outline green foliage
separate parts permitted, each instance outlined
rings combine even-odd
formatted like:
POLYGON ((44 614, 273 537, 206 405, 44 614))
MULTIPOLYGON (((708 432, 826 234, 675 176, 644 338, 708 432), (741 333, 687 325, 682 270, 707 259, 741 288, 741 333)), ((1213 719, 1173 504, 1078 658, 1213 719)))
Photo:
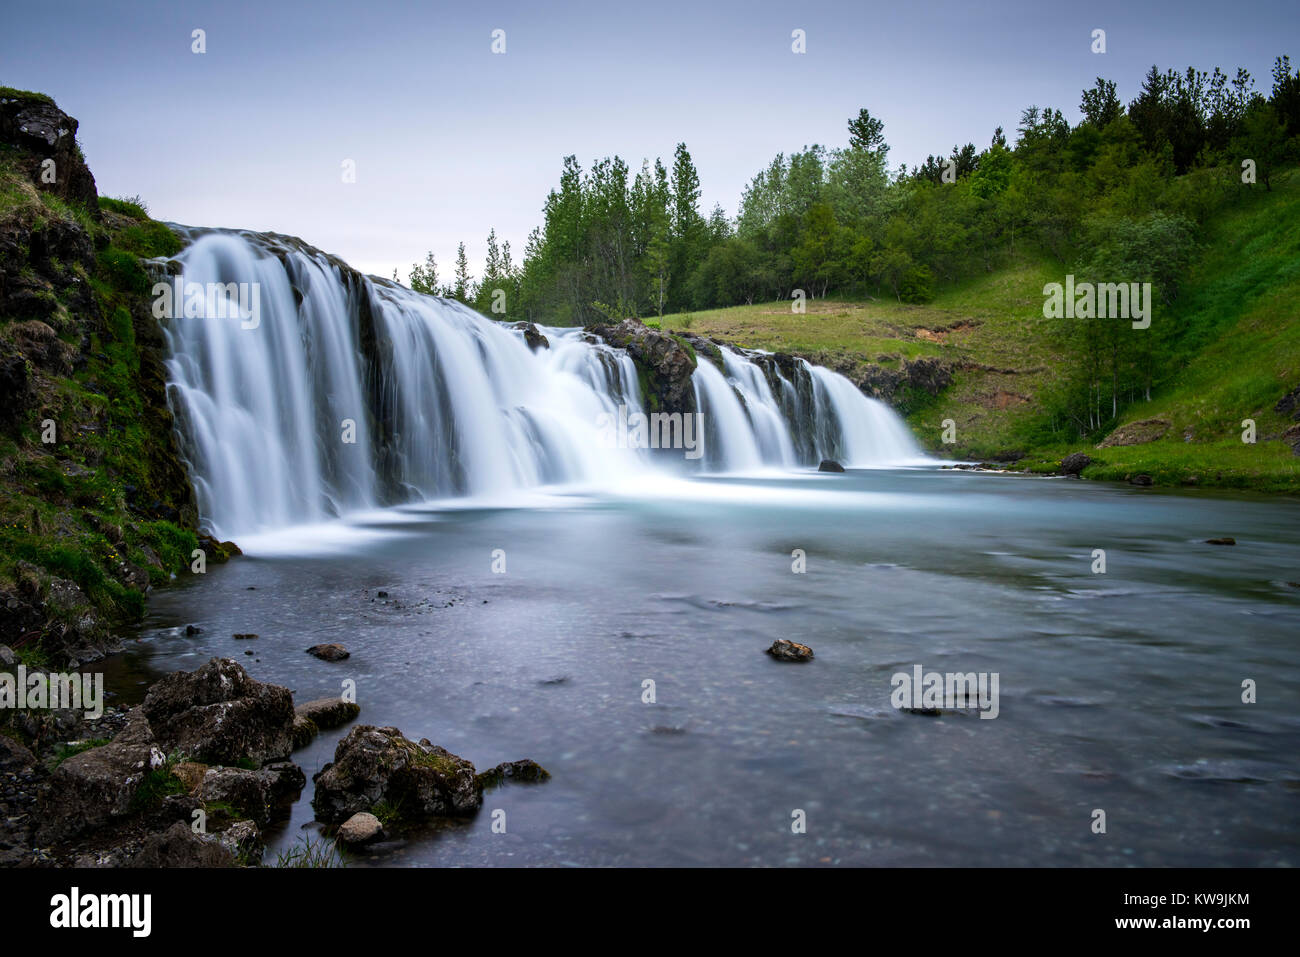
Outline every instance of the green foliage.
POLYGON ((150 286, 148 277, 135 254, 115 247, 111 247, 99 253, 99 264, 102 275, 112 286, 121 291, 138 295, 146 295, 150 286))
POLYGON ((277 855, 276 867, 289 868, 319 868, 323 869, 342 868, 346 866, 346 861, 341 850, 335 841, 322 836, 312 837, 303 836, 295 846, 277 855))
POLYGON ((111 211, 137 220, 148 221, 149 219, 147 206, 139 195, 132 197, 111 198, 104 196, 97 197, 100 209, 111 211))

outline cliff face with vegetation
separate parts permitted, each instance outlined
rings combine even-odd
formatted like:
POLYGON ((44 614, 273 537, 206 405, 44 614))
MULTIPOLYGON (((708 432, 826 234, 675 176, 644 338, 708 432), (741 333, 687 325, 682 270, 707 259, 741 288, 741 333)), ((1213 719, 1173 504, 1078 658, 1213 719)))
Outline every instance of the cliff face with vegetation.
MULTIPOLYGON (((73 665, 96 659, 116 647, 114 627, 140 616, 148 589, 189 572, 198 540, 193 492, 178 455, 166 400, 161 333, 150 309, 150 283, 141 259, 179 251, 181 241, 137 202, 100 198, 76 140, 77 123, 43 95, 3 89, 0 93, 0 561, 0 641, 30 665, 73 665)), ((213 559, 223 559, 226 551, 211 541, 203 545, 213 559)))

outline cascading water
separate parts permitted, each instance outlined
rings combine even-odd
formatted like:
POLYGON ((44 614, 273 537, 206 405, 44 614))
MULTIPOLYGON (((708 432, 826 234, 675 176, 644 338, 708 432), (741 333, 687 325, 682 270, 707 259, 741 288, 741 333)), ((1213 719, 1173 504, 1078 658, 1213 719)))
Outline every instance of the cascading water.
MULTIPOLYGON (((612 448, 602 434, 601 417, 642 412, 637 371, 632 358, 573 329, 543 328, 550 348, 531 349, 521 328, 489 320, 459 303, 419 294, 386 280, 362 276, 331 257, 287 236, 176 227, 191 242, 168 268, 179 269, 180 290, 207 289, 207 309, 188 315, 179 299, 164 327, 168 348, 169 396, 204 523, 218 538, 317 521, 360 509, 447 497, 486 496, 547 484, 609 488, 667 467, 643 448, 612 448), (250 320, 211 317, 212 291, 234 304, 242 284, 249 284, 256 313, 250 320)), ((697 406, 703 415, 704 470, 717 472, 815 465, 824 457, 855 467, 921 461, 920 450, 899 418, 834 372, 807 363, 722 348, 720 368, 702 354, 693 379, 697 406)))

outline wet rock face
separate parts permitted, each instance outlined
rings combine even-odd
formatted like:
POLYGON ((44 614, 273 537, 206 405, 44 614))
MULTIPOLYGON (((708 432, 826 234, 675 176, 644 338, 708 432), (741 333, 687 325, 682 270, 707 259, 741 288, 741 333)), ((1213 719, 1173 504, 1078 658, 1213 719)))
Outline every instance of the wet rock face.
POLYGON ((473 764, 423 739, 417 743, 405 738, 397 728, 357 725, 338 744, 334 758, 314 778, 316 786, 312 804, 318 819, 325 823, 339 823, 382 802, 400 810, 408 819, 470 815, 482 805, 482 785, 477 781, 473 764))
POLYGON ((179 751, 187 758, 209 764, 235 764, 248 760, 257 765, 290 755, 293 744, 294 707, 289 689, 255 681, 235 660, 214 658, 193 673, 173 673, 155 684, 141 707, 157 740, 167 753, 179 751))
POLYGON ((550 345, 546 336, 540 332, 534 323, 528 322, 520 322, 512 325, 511 328, 523 331, 524 339, 530 350, 535 352, 539 349, 549 349, 550 345))
POLYGON ((67 115, 46 97, 35 95, 0 95, 0 144, 18 148, 19 161, 38 188, 52 192, 63 199, 84 204, 94 215, 98 215, 98 198, 95 180, 76 145, 77 120, 67 115), (54 182, 42 182, 42 162, 53 159, 54 182))
POLYGON ((697 364, 695 356, 673 336, 648 327, 638 319, 629 318, 615 325, 589 326, 586 331, 599 337, 610 346, 626 350, 643 375, 648 395, 644 396, 649 411, 678 412, 695 412, 695 398, 692 377, 697 364))

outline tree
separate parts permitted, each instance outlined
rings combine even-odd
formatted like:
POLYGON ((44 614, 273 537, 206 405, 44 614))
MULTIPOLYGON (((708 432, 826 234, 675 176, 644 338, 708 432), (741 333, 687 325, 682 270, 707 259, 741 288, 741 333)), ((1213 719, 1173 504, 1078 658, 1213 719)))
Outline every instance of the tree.
POLYGON ((410 274, 410 286, 415 291, 430 295, 442 295, 442 291, 439 285, 436 262, 433 252, 428 251, 424 265, 416 264, 411 267, 410 274))
POLYGON ((1085 121, 1098 130, 1102 129, 1119 117, 1124 110, 1116 92, 1116 83, 1097 76, 1094 88, 1082 92, 1081 109, 1085 121))
POLYGON ((866 108, 861 108, 857 117, 849 121, 848 126, 850 136, 849 149, 871 152, 878 151, 887 152, 888 148, 884 143, 883 126, 883 121, 873 117, 866 108))
POLYGON ((451 290, 452 297, 463 303, 468 303, 473 296, 473 285, 469 270, 465 245, 462 241, 458 246, 454 283, 451 290))

